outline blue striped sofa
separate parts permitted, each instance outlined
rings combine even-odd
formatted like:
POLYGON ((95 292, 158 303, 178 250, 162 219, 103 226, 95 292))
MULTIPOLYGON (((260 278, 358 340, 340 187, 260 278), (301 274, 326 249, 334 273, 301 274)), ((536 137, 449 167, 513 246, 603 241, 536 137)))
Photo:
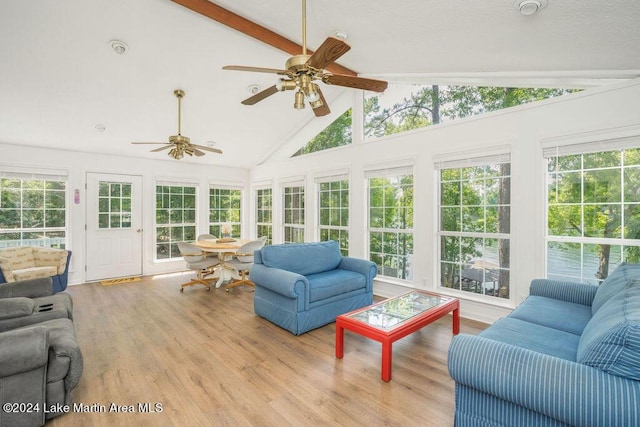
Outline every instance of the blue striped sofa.
POLYGON ((640 426, 640 264, 621 264, 600 286, 543 279, 533 280, 530 287, 530 296, 508 316, 499 320, 476 336, 462 334, 453 338, 448 355, 448 370, 455 383, 455 426, 640 426))

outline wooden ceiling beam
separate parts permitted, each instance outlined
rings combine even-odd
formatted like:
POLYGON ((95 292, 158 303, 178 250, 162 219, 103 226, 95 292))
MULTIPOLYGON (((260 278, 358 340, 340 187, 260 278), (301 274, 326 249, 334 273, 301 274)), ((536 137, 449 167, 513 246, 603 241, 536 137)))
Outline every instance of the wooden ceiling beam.
MULTIPOLYGON (((291 55, 297 55, 302 53, 302 46, 258 24, 249 20, 207 0, 171 0, 174 2, 202 15, 207 17, 267 44, 285 52, 291 55)), ((326 67, 327 70, 334 73, 353 76, 357 76, 356 72, 340 65, 336 63, 334 63, 326 67)), ((309 54, 313 53, 310 49, 306 49, 309 54)))

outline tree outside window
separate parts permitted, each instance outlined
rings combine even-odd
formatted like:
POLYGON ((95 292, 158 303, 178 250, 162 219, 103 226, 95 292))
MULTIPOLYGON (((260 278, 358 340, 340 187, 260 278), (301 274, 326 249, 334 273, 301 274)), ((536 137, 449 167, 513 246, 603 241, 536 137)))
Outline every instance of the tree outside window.
POLYGON ((305 219, 304 202, 305 192, 303 186, 287 186, 283 188, 284 193, 283 218, 284 243, 301 243, 305 241, 304 233, 305 219))
POLYGON ((411 281, 413 274, 413 174, 389 176, 374 176, 376 172, 372 172, 368 178, 369 204, 368 232, 369 242, 369 257, 378 267, 378 273, 383 276, 411 281))
POLYGON ((349 201, 349 181, 346 179, 320 182, 318 185, 318 199, 319 219, 318 223, 319 229, 320 241, 334 240, 338 242, 342 255, 347 256, 349 252, 348 247, 349 201))
POLYGON ((273 238, 272 234, 273 226, 272 188, 256 189, 256 235, 258 238, 263 237, 267 237, 265 244, 269 245, 272 244, 273 238))
POLYGON ((210 188, 209 193, 209 233, 220 238, 224 234, 222 228, 226 225, 231 225, 231 230, 230 236, 234 238, 240 238, 241 234, 241 211, 242 191, 238 189, 220 188, 210 188))
POLYGON ((168 185, 156 185, 156 259, 169 259, 182 257, 176 244, 181 241, 192 242, 196 240, 196 186, 168 185))
POLYGON ((61 248, 66 248, 66 181, 57 179, 25 179, 17 177, 2 177, 0 181, 0 247, 19 246, 25 245, 61 248))
POLYGON ((439 169, 440 192, 439 215, 440 263, 440 280, 441 286, 468 292, 508 299, 510 294, 509 278, 510 274, 510 163, 493 163, 467 167, 449 167, 445 165, 439 169))

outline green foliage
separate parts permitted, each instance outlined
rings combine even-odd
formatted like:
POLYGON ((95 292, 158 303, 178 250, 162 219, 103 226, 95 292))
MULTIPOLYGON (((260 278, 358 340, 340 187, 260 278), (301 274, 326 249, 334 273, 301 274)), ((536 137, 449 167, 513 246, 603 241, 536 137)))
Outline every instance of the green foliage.
POLYGON ((350 108, 315 137, 304 147, 294 154, 293 157, 340 146, 347 145, 352 143, 352 109, 350 108))

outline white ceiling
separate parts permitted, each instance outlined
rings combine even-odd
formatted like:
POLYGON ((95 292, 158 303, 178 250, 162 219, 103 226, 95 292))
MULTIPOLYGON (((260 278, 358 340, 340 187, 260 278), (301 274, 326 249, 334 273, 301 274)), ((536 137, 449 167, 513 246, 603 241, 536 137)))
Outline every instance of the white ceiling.
MULTIPOLYGON (((278 93, 252 107, 239 104, 250 95, 246 87, 255 83, 265 88, 275 83, 274 75, 220 70, 226 64, 283 68, 288 55, 167 0, 0 0, 0 143, 26 145, 149 158, 167 158, 165 153, 150 153, 151 146, 134 146, 129 141, 165 141, 177 132, 177 104, 172 90, 185 89, 182 112, 182 133, 199 145, 212 140, 225 154, 180 160, 209 164, 250 167, 270 159, 293 136, 305 125, 317 120, 309 109, 293 110, 293 92, 278 93), (126 55, 117 55, 108 47, 111 39, 120 39, 130 46, 126 55), (95 130, 97 123, 107 128, 101 134, 95 130)), ((514 9, 512 0, 406 0, 399 2, 376 0, 307 0, 308 48, 313 49, 337 30, 346 32, 352 49, 338 63, 367 76, 397 81, 498 83, 509 84, 589 85, 640 76, 640 2, 636 0, 597 1, 593 0, 549 0, 549 5, 535 16, 522 16, 514 9)), ((301 44, 301 4, 299 0, 220 0, 216 3, 301 44)), ((344 89, 324 86, 323 90, 330 106, 344 89)))

